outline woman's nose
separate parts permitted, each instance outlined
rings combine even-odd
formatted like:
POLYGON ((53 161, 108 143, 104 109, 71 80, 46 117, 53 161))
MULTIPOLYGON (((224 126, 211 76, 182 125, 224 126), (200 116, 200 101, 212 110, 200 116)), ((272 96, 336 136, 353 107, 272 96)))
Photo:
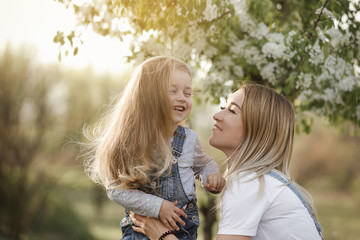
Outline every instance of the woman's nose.
POLYGON ((213 119, 216 121, 221 121, 222 117, 222 114, 223 110, 222 110, 218 112, 213 115, 213 119))

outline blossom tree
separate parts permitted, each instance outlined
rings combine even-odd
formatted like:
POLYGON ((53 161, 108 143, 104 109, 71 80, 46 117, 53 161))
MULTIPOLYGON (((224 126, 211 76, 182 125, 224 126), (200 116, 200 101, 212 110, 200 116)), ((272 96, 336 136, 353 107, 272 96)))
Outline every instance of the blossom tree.
POLYGON ((69 33, 58 32, 53 41, 59 43, 60 56, 70 51, 76 54, 81 43, 81 32, 90 27, 98 34, 119 38, 120 41, 128 41, 132 54, 127 60, 143 61, 147 57, 158 55, 170 55, 178 57, 188 62, 195 68, 204 73, 199 93, 205 93, 203 99, 219 102, 221 97, 226 96, 243 82, 249 80, 269 86, 279 91, 293 102, 299 121, 305 131, 309 131, 311 121, 305 113, 311 112, 333 123, 348 121, 360 127, 360 80, 358 74, 358 64, 360 57, 360 12, 359 0, 308 0, 302 1, 280 0, 124 0, 89 0, 85 1, 67 0, 56 0, 73 9, 78 17, 78 27, 69 33))

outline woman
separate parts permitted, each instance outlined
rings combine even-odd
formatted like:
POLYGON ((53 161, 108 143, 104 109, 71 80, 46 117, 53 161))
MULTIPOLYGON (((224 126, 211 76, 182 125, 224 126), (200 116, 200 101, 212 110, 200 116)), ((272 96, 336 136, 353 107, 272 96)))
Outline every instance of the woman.
MULTIPOLYGON (((217 240, 266 239, 321 239, 321 228, 314 216, 315 212, 310 195, 291 179, 289 170, 293 145, 295 118, 292 104, 278 93, 264 86, 252 84, 246 84, 230 96, 226 106, 221 111, 214 115, 215 122, 210 144, 226 154, 228 167, 225 173, 226 185, 221 195, 221 215, 217 240)), ((138 227, 134 230, 147 234, 151 239, 177 239, 173 234, 155 219, 144 218, 133 213, 132 219, 138 227)))

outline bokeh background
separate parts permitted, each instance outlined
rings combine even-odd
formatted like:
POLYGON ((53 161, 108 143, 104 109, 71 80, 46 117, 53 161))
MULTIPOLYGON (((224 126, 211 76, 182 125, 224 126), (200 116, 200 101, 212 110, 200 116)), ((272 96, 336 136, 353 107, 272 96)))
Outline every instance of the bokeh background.
MULTIPOLYGON (((130 54, 127 44, 107 37, 100 37, 89 30, 83 35, 84 43, 77 56, 68 56, 58 60, 59 50, 53 39, 57 31, 71 29, 76 24, 74 14, 62 4, 47 0, 0 0, 0 184, 0 239, 102 239, 106 240, 119 239, 121 235, 119 224, 124 214, 123 208, 108 200, 103 189, 90 181, 84 172, 82 162, 78 155, 81 147, 78 143, 83 141, 82 130, 85 124, 90 124, 96 120, 111 102, 112 98, 121 93, 132 72, 133 66, 125 61, 123 57, 130 54)), ((314 117, 310 134, 298 133, 295 140, 293 172, 294 178, 312 194, 325 235, 327 239, 360 239, 360 142, 359 129, 348 123, 341 124, 335 127, 321 119, 314 117)), ((212 116, 220 106, 202 102, 195 104, 187 125, 197 131, 201 139, 204 150, 220 164, 225 160, 224 155, 208 145, 213 120, 212 116)), ((198 186, 199 203, 203 213, 209 214, 211 204, 216 197, 207 194, 198 186)), ((214 222, 211 227, 214 238, 217 230, 216 213, 214 222)), ((203 227, 201 228, 199 239, 204 239, 203 227)), ((206 223, 202 215, 201 223, 206 223)))

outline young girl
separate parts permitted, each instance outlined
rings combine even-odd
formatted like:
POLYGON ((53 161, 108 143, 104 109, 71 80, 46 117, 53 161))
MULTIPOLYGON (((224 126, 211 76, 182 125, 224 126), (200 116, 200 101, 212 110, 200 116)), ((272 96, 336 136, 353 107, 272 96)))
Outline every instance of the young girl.
POLYGON ((127 212, 126 216, 120 224, 123 232, 122 239, 148 239, 145 235, 132 231, 133 224, 128 214, 129 210, 137 214, 160 219, 168 229, 176 229, 176 236, 180 239, 196 239, 199 222, 198 210, 196 200, 194 176, 201 180, 203 186, 209 191, 215 193, 220 192, 225 184, 225 180, 220 173, 218 165, 202 151, 196 132, 178 125, 188 117, 192 107, 191 73, 188 67, 183 61, 169 57, 155 57, 149 59, 140 65, 126 88, 122 97, 97 130, 98 136, 92 140, 93 146, 93 155, 89 162, 89 173, 93 180, 101 183, 107 188, 108 198, 124 207, 127 212))

